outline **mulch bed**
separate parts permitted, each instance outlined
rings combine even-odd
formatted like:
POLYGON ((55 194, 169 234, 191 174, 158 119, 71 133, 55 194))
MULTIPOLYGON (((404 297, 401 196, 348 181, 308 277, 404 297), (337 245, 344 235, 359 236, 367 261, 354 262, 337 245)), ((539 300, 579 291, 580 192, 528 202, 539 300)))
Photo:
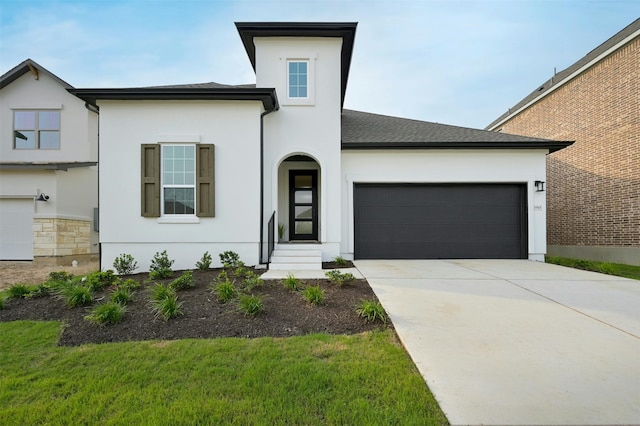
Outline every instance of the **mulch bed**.
MULTIPOLYGON (((95 304, 88 307, 67 308, 63 301, 51 296, 27 299, 10 299, 5 301, 5 308, 0 311, 0 322, 19 320, 51 320, 62 321, 65 325, 58 344, 72 346, 88 343, 97 343, 148 340, 165 340, 193 338, 242 337, 246 338, 298 336, 313 333, 344 334, 355 334, 375 329, 393 327, 389 324, 367 323, 354 312, 356 304, 364 299, 377 299, 365 279, 338 288, 327 280, 304 280, 306 285, 318 285, 326 291, 325 304, 318 306, 309 305, 302 297, 301 292, 293 292, 285 288, 280 281, 267 280, 262 287, 253 288, 252 294, 263 296, 265 310, 255 317, 247 316, 240 312, 235 302, 220 303, 208 287, 219 274, 219 268, 206 271, 193 271, 196 287, 178 292, 178 299, 182 304, 183 315, 167 321, 155 317, 149 305, 149 290, 148 273, 127 276, 144 284, 134 293, 134 301, 129 304, 121 323, 113 325, 97 326, 83 319, 90 309, 102 300, 109 300, 109 289, 94 293, 95 304)), ((171 279, 158 281, 169 283, 171 279)), ((174 279, 181 273, 175 272, 174 279)))

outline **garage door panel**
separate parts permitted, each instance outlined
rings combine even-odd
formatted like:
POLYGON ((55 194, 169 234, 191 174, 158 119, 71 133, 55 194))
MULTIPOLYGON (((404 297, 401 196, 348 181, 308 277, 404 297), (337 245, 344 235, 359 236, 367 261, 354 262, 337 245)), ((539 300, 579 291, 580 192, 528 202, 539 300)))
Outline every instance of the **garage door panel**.
POLYGON ((356 184, 354 194, 355 230, 355 258, 526 258, 525 208, 524 186, 499 184, 431 185, 414 185, 356 184))
POLYGON ((33 199, 0 199, 0 260, 33 260, 33 199))

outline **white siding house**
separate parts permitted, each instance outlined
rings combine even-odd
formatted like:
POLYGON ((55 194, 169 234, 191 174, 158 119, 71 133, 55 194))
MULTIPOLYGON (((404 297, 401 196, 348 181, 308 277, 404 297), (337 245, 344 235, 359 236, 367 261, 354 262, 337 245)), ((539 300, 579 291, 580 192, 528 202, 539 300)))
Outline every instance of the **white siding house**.
POLYGON ((343 108, 356 29, 356 23, 237 23, 236 26, 256 74, 256 85, 231 86, 214 83, 128 89, 74 89, 73 94, 100 108, 100 218, 103 268, 109 267, 118 254, 131 253, 145 270, 154 254, 166 249, 176 269, 190 269, 206 250, 215 255, 226 250, 235 250, 248 265, 265 264, 278 269, 320 268, 320 263, 341 255, 346 258, 525 258, 542 261, 545 251, 545 156, 572 143, 516 136, 347 110, 343 108))
POLYGON ((97 226, 94 222, 94 211, 98 206, 98 172, 97 168, 98 120, 96 109, 68 92, 72 87, 33 61, 28 59, 0 77, 0 260, 28 260, 49 258, 61 263, 97 254, 99 250, 97 226))

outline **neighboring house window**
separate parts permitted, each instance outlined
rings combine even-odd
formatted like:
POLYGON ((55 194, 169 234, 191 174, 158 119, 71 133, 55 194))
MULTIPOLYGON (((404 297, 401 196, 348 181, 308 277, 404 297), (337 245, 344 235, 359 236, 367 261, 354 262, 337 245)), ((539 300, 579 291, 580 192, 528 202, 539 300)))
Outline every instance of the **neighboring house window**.
POLYGON ((146 217, 159 217, 163 215, 195 215, 199 217, 214 217, 214 145, 210 144, 186 145, 174 145, 142 144, 141 165, 141 216, 146 217))
POLYGON ((308 61, 288 61, 288 98, 308 98, 308 78, 309 74, 308 69, 308 61))
POLYGON ((60 149, 60 111, 52 110, 31 110, 29 111, 14 111, 14 149, 60 149))

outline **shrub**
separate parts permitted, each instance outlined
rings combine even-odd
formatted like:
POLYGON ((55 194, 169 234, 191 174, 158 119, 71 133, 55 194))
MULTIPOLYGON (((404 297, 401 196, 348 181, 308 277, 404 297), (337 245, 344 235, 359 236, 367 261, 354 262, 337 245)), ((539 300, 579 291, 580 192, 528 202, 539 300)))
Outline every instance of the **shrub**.
POLYGON ((152 309, 156 317, 162 317, 166 321, 183 314, 181 309, 182 303, 178 301, 177 296, 174 292, 172 295, 168 295, 161 299, 153 301, 152 305, 152 309))
POLYGON ((65 271, 53 271, 49 273, 49 279, 50 281, 59 282, 64 282, 73 279, 73 275, 68 273, 65 271))
POLYGON ((578 269, 589 270, 593 271, 595 266, 593 262, 589 260, 587 260, 579 259, 575 261, 574 266, 574 267, 578 269))
POLYGON ((140 283, 139 282, 135 280, 130 278, 123 281, 121 280, 116 282, 116 286, 120 289, 125 289, 131 291, 138 289, 140 287, 140 283))
POLYGON ((338 256, 334 258, 334 263, 338 265, 339 266, 345 266, 348 264, 347 260, 340 256, 338 256))
POLYGON ((224 268, 230 269, 234 269, 239 266, 240 259, 238 254, 232 251, 225 251, 219 254, 219 256, 224 268))
POLYGON ((205 271, 209 269, 211 265, 212 258, 208 251, 206 251, 200 260, 196 262, 195 266, 201 271, 205 271))
POLYGON ((156 252, 151 262, 149 277, 153 280, 157 279, 168 278, 173 275, 173 271, 171 267, 175 261, 169 259, 166 250, 162 252, 156 252))
POLYGON ((181 276, 174 280, 169 284, 169 287, 177 291, 195 287, 195 282, 193 276, 192 271, 189 270, 184 272, 181 276))
POLYGON ((314 305, 318 305, 324 302, 325 294, 325 290, 321 289, 319 285, 315 286, 310 286, 306 287, 303 293, 303 298, 308 302, 314 305))
POLYGON ((215 282, 221 283, 229 279, 228 274, 226 271, 227 270, 223 270, 221 271, 220 271, 215 279, 215 282))
POLYGON ((112 265, 119 275, 129 275, 138 268, 138 265, 134 258, 131 254, 126 254, 124 253, 117 256, 112 265))
POLYGON ((608 262, 604 262, 597 265, 597 271, 602 273, 611 275, 615 275, 615 267, 612 263, 608 262))
POLYGON ((329 280, 331 282, 340 286, 348 284, 355 281, 355 276, 350 273, 343 273, 337 270, 326 271, 325 275, 329 280))
POLYGON ((256 287, 261 287, 264 283, 264 282, 260 276, 256 274, 252 271, 249 271, 245 276, 243 283, 246 290, 250 291, 256 287))
POLYGON ((85 316, 85 320, 89 321, 98 325, 115 324, 120 322, 123 316, 126 311, 126 307, 116 302, 112 301, 97 306, 91 310, 90 314, 85 316))
POLYGON ((118 288, 111 293, 111 301, 120 305, 125 306, 132 300, 132 295, 129 289, 125 288, 118 288))
POLYGON ((30 294, 30 290, 28 286, 24 284, 14 284, 7 289, 7 293, 9 298, 19 299, 20 298, 25 298, 30 294))
POLYGON ((386 323, 387 317, 383 307, 380 303, 374 300, 363 300, 357 305, 356 310, 357 314, 368 322, 372 322, 379 321, 386 323))
POLYGON ((47 283, 43 283, 33 286, 32 285, 29 289, 29 293, 26 297, 32 298, 36 298, 48 296, 51 294, 51 289, 47 283))
POLYGON ((286 288, 292 291, 296 291, 300 289, 302 284, 303 283, 292 274, 290 272, 285 279, 281 281, 285 287, 286 288))
POLYGON ((235 287, 231 281, 228 278, 224 281, 219 283, 212 288, 216 295, 219 301, 223 303, 226 303, 233 299, 236 293, 235 287))
POLYGON ((0 310, 4 309, 5 303, 5 294, 4 292, 0 292, 0 310))
POLYGON ((154 301, 159 301, 166 298, 171 297, 176 295, 175 291, 169 287, 159 283, 151 287, 151 299, 154 301))
POLYGON ((88 275, 82 279, 86 286, 92 291, 98 291, 103 289, 112 285, 116 282, 116 277, 113 272, 113 270, 109 270, 105 271, 97 271, 92 273, 88 275))
POLYGON ((69 308, 74 307, 90 305, 93 301, 93 297, 92 293, 90 289, 82 285, 76 284, 71 284, 66 286, 61 287, 59 295, 64 301, 69 308))
POLYGON ((241 261, 239 261, 236 266, 234 270, 234 275, 239 278, 243 278, 248 276, 249 274, 253 273, 252 271, 245 267, 244 263, 241 261))
POLYGON ((253 295, 241 295, 239 301, 239 308, 245 315, 250 316, 256 316, 264 310, 263 302, 261 297, 253 295))

